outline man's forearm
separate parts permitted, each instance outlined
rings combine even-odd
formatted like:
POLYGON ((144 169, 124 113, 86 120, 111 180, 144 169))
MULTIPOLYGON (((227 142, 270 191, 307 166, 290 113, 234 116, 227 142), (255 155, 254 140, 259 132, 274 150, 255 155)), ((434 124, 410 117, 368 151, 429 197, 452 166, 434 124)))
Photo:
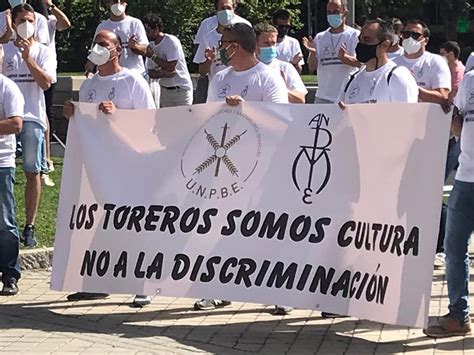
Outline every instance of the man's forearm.
POLYGON ((17 116, 14 116, 0 121, 0 134, 3 135, 17 134, 21 132, 22 126, 22 118, 17 116))
POLYGON ((45 91, 49 89, 51 85, 52 81, 52 79, 44 70, 40 68, 36 62, 30 57, 30 58, 26 59, 25 62, 33 77, 38 85, 45 91))
POLYGON ((423 102, 436 103, 441 104, 445 104, 449 94, 448 91, 428 90, 420 87, 419 90, 419 99, 423 102))

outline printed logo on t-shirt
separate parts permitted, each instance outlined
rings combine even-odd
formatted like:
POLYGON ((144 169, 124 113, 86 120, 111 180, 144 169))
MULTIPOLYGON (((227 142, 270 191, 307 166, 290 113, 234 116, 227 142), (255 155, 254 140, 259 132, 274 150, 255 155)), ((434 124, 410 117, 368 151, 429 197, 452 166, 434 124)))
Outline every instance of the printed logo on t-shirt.
POLYGON ((15 68, 15 64, 16 64, 14 59, 12 58, 6 60, 6 70, 9 71, 13 71, 15 68))
POLYGON ((423 77, 424 73, 423 67, 422 69, 421 67, 417 74, 418 79, 419 78, 423 77))
POLYGON ((469 104, 474 104, 474 89, 472 89, 470 93, 470 95, 468 101, 469 104))
POLYGON ((331 50, 330 46, 326 46, 325 48, 324 46, 323 55, 324 56, 326 57, 331 55, 331 50))
POLYGON ((96 90, 92 89, 90 91, 89 89, 87 101, 89 103, 93 103, 95 99, 96 95, 96 90))
POLYGON ((241 97, 244 98, 247 96, 248 92, 248 87, 250 86, 246 85, 244 89, 241 93, 241 97))
POLYGON ((219 98, 223 98, 227 97, 229 92, 230 92, 231 86, 227 84, 223 86, 220 91, 218 96, 219 98))
POLYGON ((360 91, 360 87, 356 84, 351 90, 349 94, 349 98, 352 99, 359 95, 360 91))
POLYGON ((111 91, 109 92, 108 97, 109 100, 113 100, 114 99, 116 95, 116 91, 115 87, 112 87, 111 91))

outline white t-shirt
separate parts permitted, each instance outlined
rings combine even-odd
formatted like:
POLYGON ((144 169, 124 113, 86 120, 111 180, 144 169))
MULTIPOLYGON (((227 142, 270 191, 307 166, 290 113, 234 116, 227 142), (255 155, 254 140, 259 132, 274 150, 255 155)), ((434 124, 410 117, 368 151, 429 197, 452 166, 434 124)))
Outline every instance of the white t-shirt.
POLYGON ((287 89, 293 91, 303 93, 306 95, 308 92, 299 74, 293 65, 287 62, 275 59, 267 65, 272 68, 281 75, 285 82, 287 89))
POLYGON ((465 74, 455 100, 455 104, 462 113, 464 117, 461 135, 461 153, 459 157, 459 166, 456 175, 456 180, 467 182, 474 182, 474 71, 471 71, 465 74))
POLYGON ((205 52, 206 48, 215 48, 216 57, 211 64, 210 69, 208 74, 209 80, 213 80, 212 79, 216 73, 228 67, 222 64, 220 56, 219 47, 219 41, 221 40, 222 34, 218 33, 216 28, 204 36, 203 42, 199 44, 193 62, 199 64, 206 62, 205 52))
MULTIPOLYGON (((36 82, 22 57, 19 49, 14 45, 14 41, 3 45, 4 53, 3 64, 2 68, 3 74, 15 82, 18 86, 25 98, 24 117, 24 121, 32 121, 38 123, 46 130, 46 112, 45 107, 44 92, 36 82)), ((53 79, 56 75, 55 70, 55 62, 50 50, 44 45, 36 42, 30 48, 30 54, 33 59, 38 65, 42 69, 53 79)))
POLYGON ((472 52, 468 58, 466 62, 465 69, 465 73, 466 73, 474 69, 474 52, 472 52))
MULTIPOLYGON (((49 39, 48 22, 45 16, 39 13, 35 12, 35 39, 42 44, 49 45, 49 39)), ((4 35, 7 29, 6 19, 6 15, 7 11, 2 11, 4 12, 0 12, 0 37, 4 35)), ((16 33, 14 32, 10 40, 16 39, 16 33)))
POLYGON ((322 99, 334 102, 338 100, 342 85, 352 73, 358 70, 357 68, 344 64, 339 60, 338 55, 339 49, 344 42, 347 47, 347 54, 351 56, 355 56, 355 50, 358 43, 358 37, 361 32, 347 25, 343 32, 334 34, 330 32, 330 29, 317 34, 314 40, 316 47, 317 62, 318 88, 316 93, 316 97, 322 99))
POLYGON ((142 57, 132 52, 128 47, 128 42, 131 37, 135 36, 139 44, 148 45, 149 43, 143 23, 138 19, 128 15, 122 21, 113 21, 108 19, 100 23, 96 30, 94 37, 100 30, 108 30, 117 34, 121 39, 123 48, 120 59, 120 65, 129 69, 137 72, 140 74, 145 74, 145 69, 144 62, 142 57))
POLYGON ((387 55, 390 60, 393 60, 399 57, 404 55, 404 50, 401 46, 397 51, 393 52, 387 52, 387 55))
MULTIPOLYGON (((25 101, 21 92, 17 85, 12 81, 3 75, 0 75, 0 120, 8 119, 9 117, 18 116, 23 118, 25 101)), ((4 135, 0 135, 0 168, 15 167, 15 162, 16 140, 14 134, 4 135)))
POLYGON ((233 95, 239 95, 246 101, 258 101, 280 103, 288 103, 288 93, 285 83, 280 75, 275 75, 275 70, 260 62, 257 65, 245 71, 237 72, 231 66, 217 73, 209 85, 207 102, 225 101, 225 97, 233 95))
MULTIPOLYGON (((293 58, 298 54, 302 54, 301 46, 298 40, 294 38, 286 35, 281 42, 277 42, 276 46, 277 52, 277 59, 286 62, 292 62, 293 58)), ((302 58, 299 63, 300 65, 304 65, 304 61, 302 58)))
MULTIPOLYGON (((150 43, 150 46, 159 58, 168 62, 177 61, 176 69, 176 74, 171 78, 166 78, 164 77, 160 78, 160 85, 164 87, 173 87, 177 86, 191 90, 193 89, 191 78, 187 67, 184 52, 180 40, 176 37, 169 34, 165 34, 163 39, 158 44, 150 43)), ((155 69, 159 66, 155 62, 147 58, 146 65, 148 69, 155 69)))
MULTIPOLYGON (((200 24, 195 37, 194 44, 201 44, 203 41, 206 34, 217 28, 218 24, 217 16, 215 15, 214 15, 203 20, 200 24)), ((245 23, 250 26, 252 26, 250 22, 247 20, 235 14, 235 15, 232 20, 231 24, 241 23, 245 23)))
POLYGON ((366 71, 366 67, 363 67, 358 73, 354 74, 354 78, 349 82, 350 79, 344 84, 341 95, 341 101, 347 104, 364 103, 387 103, 394 102, 417 103, 419 89, 415 80, 406 67, 399 67, 392 61, 388 61, 385 65, 371 72, 366 71))
POLYGON ((423 55, 415 59, 408 59, 405 55, 397 58, 394 61, 397 65, 406 67, 412 74, 414 76, 418 86, 428 90, 443 88, 451 90, 451 73, 447 62, 439 55, 428 52, 425 52, 423 55))
POLYGON ((118 109, 154 109, 155 105, 150 88, 146 80, 140 74, 123 67, 118 73, 107 76, 100 76, 98 72, 93 76, 83 82, 79 92, 79 102, 98 103, 104 101, 112 101, 118 109))

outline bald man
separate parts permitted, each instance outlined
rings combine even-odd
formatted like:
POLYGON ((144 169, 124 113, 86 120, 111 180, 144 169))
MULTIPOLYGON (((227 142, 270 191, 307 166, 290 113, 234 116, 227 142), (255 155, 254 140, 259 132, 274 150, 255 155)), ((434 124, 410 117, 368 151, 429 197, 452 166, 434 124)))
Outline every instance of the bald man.
MULTIPOLYGON (((144 78, 139 74, 121 66, 119 60, 123 49, 119 38, 115 33, 107 30, 103 30, 98 33, 94 40, 94 45, 88 58, 93 64, 97 65, 98 69, 97 73, 83 83, 80 89, 79 96, 79 102, 97 103, 100 110, 106 114, 110 114, 117 109, 156 109, 155 104, 148 84, 144 78)), ((79 292, 68 296, 68 300, 72 301, 98 299, 108 297, 108 294, 79 292)), ((64 116, 68 119, 74 115, 74 106, 72 102, 68 101, 64 104, 64 116)), ((146 296, 136 295, 134 301, 135 306, 143 306, 150 303, 150 298, 146 296)))

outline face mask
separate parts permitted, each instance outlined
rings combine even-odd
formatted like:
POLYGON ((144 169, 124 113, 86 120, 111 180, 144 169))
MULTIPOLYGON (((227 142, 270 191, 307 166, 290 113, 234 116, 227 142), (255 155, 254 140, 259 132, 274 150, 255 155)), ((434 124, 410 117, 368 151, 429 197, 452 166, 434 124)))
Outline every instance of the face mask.
POLYGON ((221 61, 223 65, 228 66, 230 61, 234 54, 233 54, 229 56, 227 52, 227 50, 230 46, 230 45, 225 48, 220 49, 219 52, 221 61))
POLYGON ((356 56, 358 61, 362 63, 366 63, 371 60, 371 59, 376 58, 376 52, 377 48, 381 42, 377 44, 373 45, 363 44, 359 42, 356 47, 356 56))
POLYGON ((124 14, 126 9, 126 5, 125 5, 121 3, 116 3, 112 5, 111 8, 110 7, 112 13, 116 16, 120 16, 124 14))
POLYGON ((288 34, 289 30, 289 26, 277 26, 278 36, 278 38, 283 38, 288 34))
POLYGON ((98 44, 95 44, 91 50, 91 51, 87 59, 97 66, 100 66, 106 64, 110 59, 110 51, 114 49, 115 49, 115 47, 110 49, 110 50, 98 44))
POLYGON ((19 5, 23 4, 25 2, 22 0, 9 0, 9 3, 12 9, 19 5))
POLYGON ((337 28, 341 26, 342 22, 342 16, 339 14, 330 14, 332 15, 327 15, 327 20, 329 24, 332 28, 337 28))
POLYGON ((17 26, 17 30, 16 31, 19 37, 24 38, 22 39, 27 39, 32 38, 35 32, 35 26, 31 23, 28 21, 26 21, 17 26))
POLYGON ((402 46, 403 47, 405 52, 409 55, 417 53, 421 48, 421 43, 418 41, 410 37, 410 38, 407 39, 403 39, 402 46))
POLYGON ((219 24, 223 26, 229 26, 231 23, 234 16, 234 15, 233 11, 229 10, 222 10, 217 12, 217 19, 219 24))
POLYGON ((275 45, 270 47, 264 47, 260 48, 259 57, 260 61, 261 61, 266 64, 270 64, 275 57, 276 59, 277 53, 275 45))

